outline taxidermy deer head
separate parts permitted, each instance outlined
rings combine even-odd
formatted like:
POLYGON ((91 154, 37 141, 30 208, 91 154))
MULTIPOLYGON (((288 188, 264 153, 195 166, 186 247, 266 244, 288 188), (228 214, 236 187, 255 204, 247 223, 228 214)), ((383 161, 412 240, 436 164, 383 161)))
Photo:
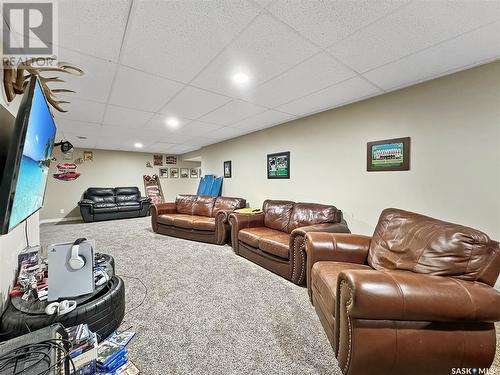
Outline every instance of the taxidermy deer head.
POLYGON ((4 73, 3 82, 8 102, 11 102, 17 94, 23 94, 31 76, 37 76, 39 80, 44 93, 49 104, 57 110, 61 112, 68 112, 59 105, 70 102, 59 99, 55 94, 59 93, 75 92, 72 90, 60 88, 56 89, 51 89, 47 84, 53 82, 66 82, 58 77, 44 77, 41 73, 48 72, 60 72, 80 76, 84 74, 83 70, 71 64, 63 62, 58 62, 56 66, 46 66, 34 67, 33 63, 42 60, 56 60, 53 58, 33 58, 21 63, 16 68, 7 62, 4 63, 4 73))

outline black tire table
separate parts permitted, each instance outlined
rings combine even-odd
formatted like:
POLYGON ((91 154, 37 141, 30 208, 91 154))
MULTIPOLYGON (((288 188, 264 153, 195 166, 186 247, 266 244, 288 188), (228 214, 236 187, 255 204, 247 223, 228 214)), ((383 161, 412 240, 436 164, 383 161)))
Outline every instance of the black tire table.
POLYGON ((107 283, 96 288, 94 293, 83 295, 73 299, 77 301, 77 306, 75 310, 62 316, 54 315, 46 315, 45 311, 48 301, 24 301, 19 297, 13 297, 1 318, 0 325, 0 338, 4 341, 47 326, 57 322, 69 327, 84 323, 88 324, 90 331, 97 333, 100 341, 108 336, 118 328, 123 319, 125 312, 125 290, 123 280, 114 274, 114 260, 110 255, 102 254, 106 259, 107 271, 110 279, 107 283))

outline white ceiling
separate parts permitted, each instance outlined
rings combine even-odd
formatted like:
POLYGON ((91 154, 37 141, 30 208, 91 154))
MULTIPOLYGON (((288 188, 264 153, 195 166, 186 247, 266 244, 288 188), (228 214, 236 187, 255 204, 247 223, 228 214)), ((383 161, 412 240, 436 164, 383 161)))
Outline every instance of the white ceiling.
POLYGON ((67 77, 65 86, 74 90, 65 114, 56 113, 57 124, 62 136, 78 147, 173 153, 182 153, 331 108, 380 94, 497 59, 500 55, 500 1, 405 1, 375 0, 343 1, 298 0, 250 1, 70 0, 59 0, 59 59, 79 65, 87 72, 84 77, 67 77), (240 69, 252 76, 248 87, 236 87, 230 79, 240 69), (177 129, 168 128, 164 122, 173 116, 180 122, 177 129), (143 142, 143 150, 134 149, 135 142, 143 142))

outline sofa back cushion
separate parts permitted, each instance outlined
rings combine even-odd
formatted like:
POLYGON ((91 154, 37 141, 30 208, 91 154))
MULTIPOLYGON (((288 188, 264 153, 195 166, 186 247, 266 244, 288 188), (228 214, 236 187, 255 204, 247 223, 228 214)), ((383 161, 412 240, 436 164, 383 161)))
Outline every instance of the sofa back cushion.
POLYGON ((211 217, 216 198, 215 197, 205 196, 198 196, 194 202, 193 205, 193 215, 211 217))
POLYGON ((178 213, 192 215, 193 205, 198 196, 195 195, 178 195, 176 199, 176 205, 177 211, 178 213))
POLYGON ((288 232, 288 226, 292 212, 295 202, 291 201, 279 200, 265 200, 263 204, 264 219, 264 223, 266 227, 284 232, 288 232))
POLYGON ((338 217, 336 207, 329 205, 310 203, 303 203, 299 202, 294 205, 288 226, 288 232, 291 233, 294 229, 305 226, 326 223, 335 223, 340 221, 338 217))
POLYGON ((385 209, 381 214, 372 239, 368 256, 368 264, 376 270, 403 270, 432 275, 456 277, 463 280, 474 281, 480 279, 483 272, 491 261, 493 249, 493 243, 485 233, 468 227, 442 221, 418 214, 397 209, 385 209))
POLYGON ((215 216, 219 210, 234 211, 235 209, 244 208, 246 207, 246 200, 241 198, 239 198, 223 197, 220 196, 216 198, 214 206, 212 213, 212 217, 216 217, 215 216))
POLYGON ((114 189, 110 188, 98 188, 92 187, 94 188, 88 188, 85 193, 84 195, 86 199, 89 199, 97 203, 115 203, 115 196, 114 189))
POLYGON ((117 187, 115 189, 116 203, 123 202, 139 201, 140 196, 140 192, 138 188, 136 187, 117 187))

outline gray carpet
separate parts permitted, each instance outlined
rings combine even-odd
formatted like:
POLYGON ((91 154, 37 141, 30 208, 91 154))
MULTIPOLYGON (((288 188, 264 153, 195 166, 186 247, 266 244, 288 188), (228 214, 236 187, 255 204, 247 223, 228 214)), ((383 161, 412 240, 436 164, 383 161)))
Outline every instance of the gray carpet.
MULTIPOLYGON (((84 237, 95 239, 98 250, 114 255, 118 274, 140 277, 149 289, 147 301, 140 307, 127 314, 122 325, 123 330, 130 327, 138 333, 129 345, 129 356, 145 375, 170 373, 189 374, 341 374, 329 343, 307 295, 307 290, 281 278, 233 253, 231 247, 205 244, 162 236, 152 232, 149 218, 142 218, 85 224, 81 223, 45 224, 41 226, 41 245, 84 237)), ((137 306, 143 296, 143 287, 137 280, 125 278, 127 310, 137 306)))
MULTIPOLYGON (((79 223, 43 224, 41 228, 41 245, 84 237, 96 239, 98 250, 115 256, 117 274, 140 277, 149 289, 148 297, 144 305, 134 309, 143 297, 143 286, 136 280, 125 277, 127 310, 135 309, 126 314, 122 329, 130 328, 139 332, 129 345, 129 356, 145 375, 174 373, 183 374, 341 374, 329 343, 313 308, 309 302, 306 289, 295 285, 234 254, 229 246, 217 246, 167 237, 152 232, 149 217, 87 224, 79 223)), ((497 326, 497 353, 493 366, 500 370, 500 326, 497 326)))

